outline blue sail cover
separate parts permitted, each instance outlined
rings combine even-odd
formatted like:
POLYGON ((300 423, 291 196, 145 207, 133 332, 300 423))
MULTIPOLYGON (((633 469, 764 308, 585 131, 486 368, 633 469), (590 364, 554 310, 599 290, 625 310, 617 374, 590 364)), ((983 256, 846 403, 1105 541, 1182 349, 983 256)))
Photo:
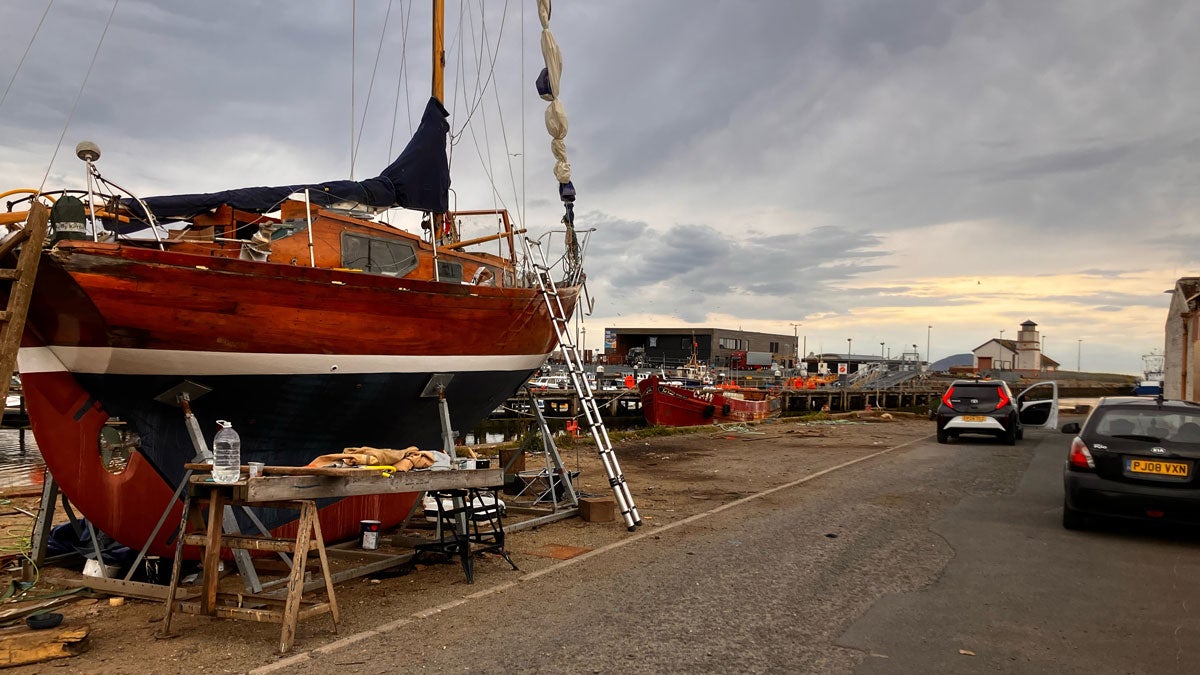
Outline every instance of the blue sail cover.
MULTIPOLYGON (((161 196, 143 199, 148 208, 160 221, 188 219, 226 204, 236 209, 256 213, 265 213, 278 209, 280 204, 293 194, 309 188, 312 203, 324 206, 340 202, 355 202, 364 206, 386 208, 397 206, 410 209, 438 213, 447 212, 450 179, 446 148, 448 112, 436 98, 430 97, 416 133, 396 160, 377 177, 362 181, 346 180, 275 187, 257 187, 233 189, 214 193, 161 196)), ((130 199, 124 199, 122 204, 136 215, 144 218, 145 214, 140 205, 130 199)))

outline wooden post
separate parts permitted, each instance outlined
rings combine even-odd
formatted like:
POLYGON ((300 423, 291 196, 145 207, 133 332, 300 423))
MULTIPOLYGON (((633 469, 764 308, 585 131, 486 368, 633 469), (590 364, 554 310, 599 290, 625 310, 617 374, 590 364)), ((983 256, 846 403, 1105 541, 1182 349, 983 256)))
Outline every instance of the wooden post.
POLYGON ((203 560, 203 592, 201 598, 201 609, 203 613, 211 615, 215 611, 217 590, 219 579, 220 551, 222 541, 224 508, 225 499, 220 490, 212 490, 209 504, 208 527, 207 526, 205 552, 203 560))

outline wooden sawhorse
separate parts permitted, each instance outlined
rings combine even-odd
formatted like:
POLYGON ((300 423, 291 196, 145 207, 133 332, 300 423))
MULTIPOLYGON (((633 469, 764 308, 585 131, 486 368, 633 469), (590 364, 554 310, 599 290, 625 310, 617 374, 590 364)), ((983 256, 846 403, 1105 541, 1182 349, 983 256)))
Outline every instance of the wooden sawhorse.
POLYGON ((231 486, 213 483, 204 476, 196 476, 189 487, 166 602, 166 611, 161 632, 163 636, 169 635, 172 616, 175 612, 282 624, 279 651, 284 654, 292 648, 298 621, 329 612, 332 616, 335 634, 339 623, 339 614, 328 561, 314 500, 262 501, 247 502, 234 500, 227 495, 231 486), (223 547, 290 553, 294 556, 284 598, 263 594, 223 593, 218 591, 220 552, 223 547), (225 505, 299 510, 298 532, 294 540, 222 533, 225 505), (185 544, 203 547, 203 581, 198 597, 194 593, 183 599, 177 599, 185 544), (325 584, 326 600, 322 602, 303 599, 305 568, 311 547, 317 548, 325 584), (203 518, 202 505, 205 501, 209 504, 207 521, 203 518), (203 532, 190 529, 196 525, 203 525, 203 532))

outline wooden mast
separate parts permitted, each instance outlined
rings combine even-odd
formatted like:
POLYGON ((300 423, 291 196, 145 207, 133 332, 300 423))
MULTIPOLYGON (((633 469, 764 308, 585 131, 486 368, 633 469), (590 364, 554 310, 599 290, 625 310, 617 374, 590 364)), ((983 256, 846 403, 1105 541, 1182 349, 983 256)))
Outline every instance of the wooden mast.
POLYGON ((444 104, 444 76, 445 62, 444 39, 444 0, 432 0, 433 5, 432 38, 432 62, 433 66, 432 81, 432 95, 444 104))
MULTIPOLYGON (((444 87, 445 55, 444 40, 444 0, 432 0, 432 66, 432 96, 445 105, 444 87)), ((433 214, 433 224, 434 232, 431 240, 436 260, 437 246, 447 225, 448 214, 433 214)), ((460 239, 451 219, 445 239, 451 243, 456 242, 460 239)), ((437 274, 435 261, 435 280, 437 274)))

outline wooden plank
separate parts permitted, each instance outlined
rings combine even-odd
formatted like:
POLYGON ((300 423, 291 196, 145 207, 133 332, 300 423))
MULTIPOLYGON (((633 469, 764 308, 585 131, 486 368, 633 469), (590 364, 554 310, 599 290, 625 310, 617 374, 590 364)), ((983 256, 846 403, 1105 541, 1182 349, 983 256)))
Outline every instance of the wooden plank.
MULTIPOLYGON (((222 537, 221 546, 232 549, 241 549, 276 552, 291 552, 295 545, 294 540, 268 538, 251 535, 235 535, 227 534, 222 537)), ((189 534, 184 537, 185 545, 205 546, 208 540, 206 534, 189 534)))
POLYGON ((492 487, 503 485, 502 468, 489 469, 398 473, 389 478, 380 476, 267 476, 250 481, 247 487, 246 501, 310 499, 453 489, 492 487))
POLYGON ((0 326, 0 401, 6 398, 13 373, 15 369, 17 356, 32 295, 34 282, 46 235, 49 211, 40 201, 33 200, 24 229, 28 231, 28 241, 23 244, 18 257, 16 269, 1 269, 4 278, 17 279, 10 290, 6 309, 10 314, 10 320, 0 326))
POLYGON ((220 552, 223 529, 224 496, 219 491, 214 491, 209 505, 208 515, 207 534, 203 559, 203 593, 201 597, 201 606, 205 613, 210 613, 216 604, 217 587, 219 579, 220 552))
POLYGON ((309 502, 301 509, 294 555, 292 572, 289 577, 279 647, 280 654, 288 653, 293 645, 304 584, 304 573, 315 517, 315 505, 309 502))
POLYGON ((36 631, 29 629, 0 636, 0 667, 9 667, 32 664, 62 658, 75 656, 88 650, 90 627, 86 625, 68 626, 36 631))
POLYGON ((39 581, 59 586, 78 588, 88 588, 103 593, 146 600, 162 602, 167 600, 169 592, 169 586, 142 582, 129 581, 114 578, 108 579, 97 577, 61 577, 50 575, 43 575, 39 581))

